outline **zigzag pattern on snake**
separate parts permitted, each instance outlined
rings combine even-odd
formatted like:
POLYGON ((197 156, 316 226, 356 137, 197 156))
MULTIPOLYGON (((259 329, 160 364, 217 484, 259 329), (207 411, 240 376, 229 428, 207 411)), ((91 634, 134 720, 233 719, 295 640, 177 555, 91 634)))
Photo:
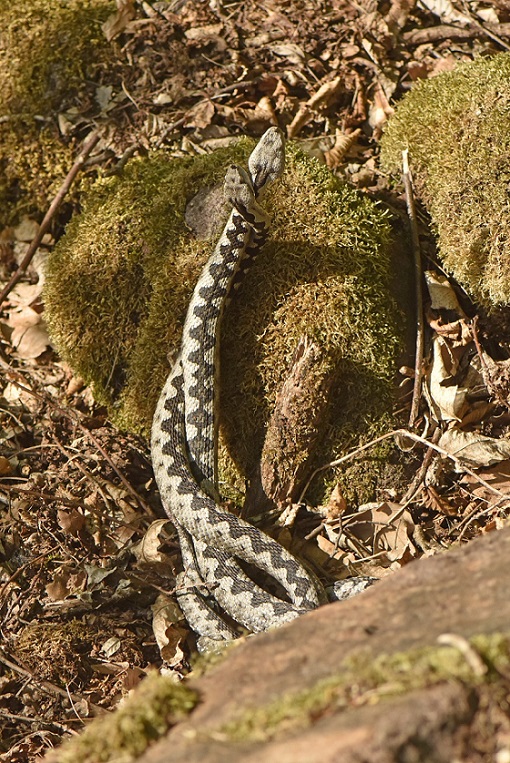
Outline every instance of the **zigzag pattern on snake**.
POLYGON ((268 219, 258 203, 258 197, 283 172, 284 148, 282 133, 276 128, 270 128, 263 136, 249 158, 249 174, 235 165, 228 170, 225 181, 225 195, 233 209, 216 247, 201 274, 190 301, 183 331, 181 350, 161 394, 154 417, 151 448, 155 475, 165 510, 176 525, 180 540, 184 570, 178 581, 177 599, 190 625, 197 634, 215 640, 237 637, 236 622, 255 632, 290 621, 302 613, 318 606, 322 593, 321 587, 296 559, 274 540, 249 523, 222 509, 216 489, 218 366, 218 336, 222 312, 233 283, 258 252, 267 235, 268 219), (288 599, 280 598, 257 586, 237 560, 264 571, 282 586, 288 599))

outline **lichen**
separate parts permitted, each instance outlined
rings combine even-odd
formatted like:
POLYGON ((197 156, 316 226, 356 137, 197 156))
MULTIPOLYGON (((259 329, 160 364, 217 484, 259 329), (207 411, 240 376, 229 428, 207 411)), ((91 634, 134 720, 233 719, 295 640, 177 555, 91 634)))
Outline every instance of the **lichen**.
POLYGON ((474 670, 462 651, 452 646, 428 646, 388 655, 381 655, 375 658, 364 652, 356 653, 346 660, 340 673, 327 679, 321 680, 307 689, 281 696, 264 706, 244 710, 237 718, 213 731, 213 735, 222 734, 232 741, 264 741, 296 728, 302 729, 311 725, 326 712, 340 712, 355 704, 356 708, 368 703, 373 704, 386 698, 404 695, 412 691, 450 681, 459 681, 470 687, 496 683, 502 675, 507 675, 510 664, 510 643, 507 634, 486 634, 469 639, 469 647, 475 651, 486 668, 486 672, 482 674, 474 670))
MULTIPOLYGON (((402 332, 390 288, 389 248, 391 237, 387 212, 333 177, 327 169, 289 145, 287 173, 265 202, 273 217, 271 237, 225 315, 222 338, 221 408, 224 446, 241 474, 250 474, 260 454, 265 425, 301 335, 305 334, 324 348, 327 370, 336 378, 327 437, 319 458, 327 459, 377 430, 377 421, 387 427, 396 354, 402 332)), ((168 356, 177 350, 190 293, 214 243, 195 240, 184 223, 185 206, 199 189, 222 180, 227 165, 233 161, 244 163, 254 143, 244 139, 234 147, 191 159, 170 159, 163 154, 129 162, 121 177, 100 180, 90 193, 81 216, 74 219, 50 259, 45 294, 49 327, 60 353, 93 387, 97 399, 110 407, 111 414, 119 425, 147 433, 159 393, 169 370, 168 356)), ((236 481, 232 463, 223 462, 224 474, 236 481)))
POLYGON ((471 63, 461 64, 454 70, 416 84, 398 105, 394 116, 390 119, 382 140, 381 165, 387 171, 400 176, 403 149, 409 149, 409 157, 415 185, 431 215, 438 237, 439 250, 445 266, 466 289, 472 297, 489 307, 510 302, 510 261, 508 254, 510 239, 510 214, 508 204, 508 184, 510 180, 510 54, 504 53, 488 59, 480 58, 471 63))

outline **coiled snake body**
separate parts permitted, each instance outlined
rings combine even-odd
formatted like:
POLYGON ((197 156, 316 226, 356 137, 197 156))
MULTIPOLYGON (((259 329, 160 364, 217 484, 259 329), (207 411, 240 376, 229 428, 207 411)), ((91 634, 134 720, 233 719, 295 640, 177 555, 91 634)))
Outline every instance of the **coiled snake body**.
POLYGON ((155 475, 165 509, 176 525, 181 545, 184 570, 178 580, 177 597, 189 624, 199 636, 214 640, 229 639, 237 637, 236 622, 256 633, 289 621, 303 612, 318 607, 321 587, 298 561, 274 540, 249 523, 221 508, 216 490, 218 363, 218 336, 221 316, 231 285, 252 260, 267 236, 268 218, 257 202, 261 193, 282 174, 284 162, 284 139, 277 128, 270 128, 263 136, 249 158, 249 174, 235 165, 228 170, 225 181, 225 195, 233 209, 216 247, 202 272, 191 298, 184 327, 181 350, 161 394, 153 421, 151 450, 155 475), (277 597, 255 584, 243 569, 243 563, 256 567, 275 579, 286 592, 287 599, 277 597))

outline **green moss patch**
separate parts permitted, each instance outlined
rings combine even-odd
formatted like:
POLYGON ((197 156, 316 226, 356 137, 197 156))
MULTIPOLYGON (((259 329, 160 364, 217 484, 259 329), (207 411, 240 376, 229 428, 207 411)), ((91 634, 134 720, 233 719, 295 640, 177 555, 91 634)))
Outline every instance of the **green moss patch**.
POLYGON ((102 32, 101 25, 116 6, 109 0, 21 0, 15 3, 0 0, 0 80, 2 84, 2 97, 0 103, 0 225, 12 223, 22 215, 46 209, 72 164, 73 146, 60 135, 57 122, 58 115, 79 101, 89 107, 94 97, 94 82, 99 82, 102 68, 111 58, 111 49, 102 32))
MULTIPOLYGON (((335 386, 327 441, 319 458, 328 458, 388 425, 395 357, 400 341, 399 319, 390 291, 390 227, 385 211, 332 176, 328 170, 289 146, 287 172, 265 202, 273 217, 271 237, 225 315, 222 343, 222 415, 224 440, 241 473, 249 474, 260 453, 264 431, 278 389, 287 372, 300 336, 306 334, 324 349, 324 371, 335 375, 335 386)), ((62 356, 93 386, 97 399, 109 406, 115 421, 123 427, 148 433, 156 402, 170 368, 168 358, 179 345, 183 321, 191 291, 215 241, 196 241, 183 220, 187 203, 200 189, 222 181, 226 166, 233 161, 245 163, 253 144, 243 139, 236 146, 192 159, 170 159, 163 155, 130 162, 121 177, 98 181, 88 198, 82 215, 74 219, 50 259, 45 296, 51 333, 62 356)))
POLYGON ((198 702, 198 697, 196 693, 183 684, 176 684, 169 678, 153 673, 144 680, 133 694, 126 699, 116 711, 97 719, 78 737, 71 740, 49 757, 59 763, 102 763, 108 761, 123 763, 134 760, 143 753, 150 744, 160 738, 174 725, 187 716, 198 702))
POLYGON ((438 234, 440 253, 446 267, 474 298, 489 306, 510 303, 510 211, 508 203, 508 188, 510 180, 510 54, 504 53, 491 58, 460 65, 455 70, 416 84, 398 106, 395 114, 390 120, 382 140, 381 165, 386 170, 400 176, 403 150, 408 148, 411 168, 416 186, 430 213, 438 234))
POLYGON ((319 682, 309 689, 283 696, 263 707, 248 710, 237 719, 217 730, 233 741, 266 741, 281 733, 297 728, 302 729, 310 725, 327 712, 339 712, 353 705, 357 707, 448 681, 459 681, 471 687, 497 682, 502 675, 507 675, 510 664, 510 645, 507 635, 493 634, 474 637, 468 644, 486 670, 483 674, 474 669, 462 651, 452 646, 431 646, 392 655, 383 655, 374 659, 367 654, 360 654, 349 659, 339 675, 319 682))

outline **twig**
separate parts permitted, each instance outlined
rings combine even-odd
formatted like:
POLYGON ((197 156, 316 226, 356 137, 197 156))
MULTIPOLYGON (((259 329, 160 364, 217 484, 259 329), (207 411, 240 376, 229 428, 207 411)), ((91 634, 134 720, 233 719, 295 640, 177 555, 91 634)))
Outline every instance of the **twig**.
MULTIPOLYGON (((8 657, 3 649, 0 646, 0 662, 15 672, 27 678, 29 681, 34 683, 51 695, 55 695, 68 699, 69 695, 68 692, 49 681, 37 678, 27 669, 22 667, 8 657)), ((98 715, 102 715, 106 712, 105 709, 86 700, 87 703, 94 716, 98 715)), ((72 692, 71 696, 74 702, 82 701, 83 697, 72 692)))
POLYGON ((157 516, 152 508, 138 493, 133 487, 121 471, 115 464, 110 456, 95 436, 77 419, 77 424, 82 431, 92 442, 103 457, 113 470, 130 495, 135 499, 138 504, 149 516, 153 517, 157 516))
POLYGON ((5 592, 11 583, 15 582, 18 577, 27 569, 46 558, 55 553, 59 549, 58 548, 53 548, 36 557, 28 562, 17 568, 3 584, 0 589, 0 606, 2 606, 4 592, 5 592))
POLYGON ((404 149, 403 154, 403 173, 402 177, 405 191, 407 210, 410 223, 414 264, 415 268, 416 326, 415 367, 413 394, 408 426, 412 428, 418 416, 423 373, 424 336, 423 315, 422 276, 421 254, 419 241, 417 220, 412 183, 408 161, 408 149, 404 149))
POLYGON ((88 156, 99 140, 100 136, 98 132, 94 132, 85 143, 82 150, 78 156, 52 202, 42 221, 37 233, 30 244, 26 253, 18 268, 0 293, 0 304, 2 303, 26 271, 36 252, 56 213, 88 156))
POLYGON ((17 721, 28 724, 35 724, 50 729, 56 728, 61 733, 68 733, 69 729, 55 721, 49 721, 37 716, 32 717, 23 715, 10 713, 3 709, 0 709, 0 717, 10 720, 17 721))
MULTIPOLYGON (((433 449, 428 449, 424 457, 421 465, 411 483, 411 484, 402 499, 404 504, 408 505, 412 502, 419 491, 424 480, 434 453, 433 449)), ((440 428, 437 427, 432 436, 431 442, 436 444, 440 438, 441 432, 440 428)))
MULTIPOLYGON (((0 477, 0 493, 5 490, 9 493, 13 492, 25 496, 38 498, 42 501, 61 503, 64 506, 71 508, 81 508, 85 510, 90 510, 90 506, 78 499, 66 498, 57 494, 53 495, 44 491, 33 489, 26 489, 17 484, 13 485, 6 485, 0 477)), ((49 446, 58 450, 57 444, 49 446)))
POLYGON ((470 28, 455 27, 451 25, 439 25, 423 29, 416 29, 403 33, 403 38, 406 44, 413 46, 417 46, 426 43, 432 43, 447 39, 467 40, 472 38, 479 37, 481 33, 495 38, 499 44, 505 46, 502 42, 501 38, 506 37, 510 37, 510 23, 500 23, 498 24, 485 24, 482 28, 481 24, 474 25, 470 28))
POLYGON ((490 25, 481 22, 479 17, 477 18, 478 14, 474 15, 465 0, 461 0, 461 4, 463 9, 463 13, 469 20, 471 25, 476 28, 507 51, 510 50, 510 46, 505 42, 503 40, 499 32, 499 25, 490 25))
POLYGON ((469 474, 488 490, 501 498, 508 500, 510 499, 510 494, 505 494, 493 486, 482 478, 455 456, 434 443, 428 441, 424 438, 406 429, 397 429, 389 432, 374 439, 342 457, 326 464, 316 469, 309 478, 297 502, 302 503, 305 495, 311 483, 317 474, 329 468, 334 468, 352 459, 381 442, 394 437, 398 436, 411 439, 416 442, 420 443, 426 447, 435 451, 454 462, 460 471, 469 474))
MULTIPOLYGON (((97 438, 83 425, 75 412, 56 403, 47 395, 43 395, 31 388, 24 383, 19 382, 15 377, 21 377, 25 383, 25 380, 20 372, 13 368, 0 357, 0 367, 13 375, 12 383, 20 389, 27 392, 40 401, 62 414, 69 420, 79 427, 87 437, 92 442, 102 455, 141 508, 150 516, 154 517, 158 516, 152 508, 137 492, 113 462, 111 458, 98 442, 97 438)), ((54 438, 55 446, 58 448, 69 458, 71 458, 56 437, 54 438)), ((98 484, 91 475, 82 469, 86 477, 98 484)), ((103 496, 105 501, 105 505, 108 506, 108 500, 103 496)))

